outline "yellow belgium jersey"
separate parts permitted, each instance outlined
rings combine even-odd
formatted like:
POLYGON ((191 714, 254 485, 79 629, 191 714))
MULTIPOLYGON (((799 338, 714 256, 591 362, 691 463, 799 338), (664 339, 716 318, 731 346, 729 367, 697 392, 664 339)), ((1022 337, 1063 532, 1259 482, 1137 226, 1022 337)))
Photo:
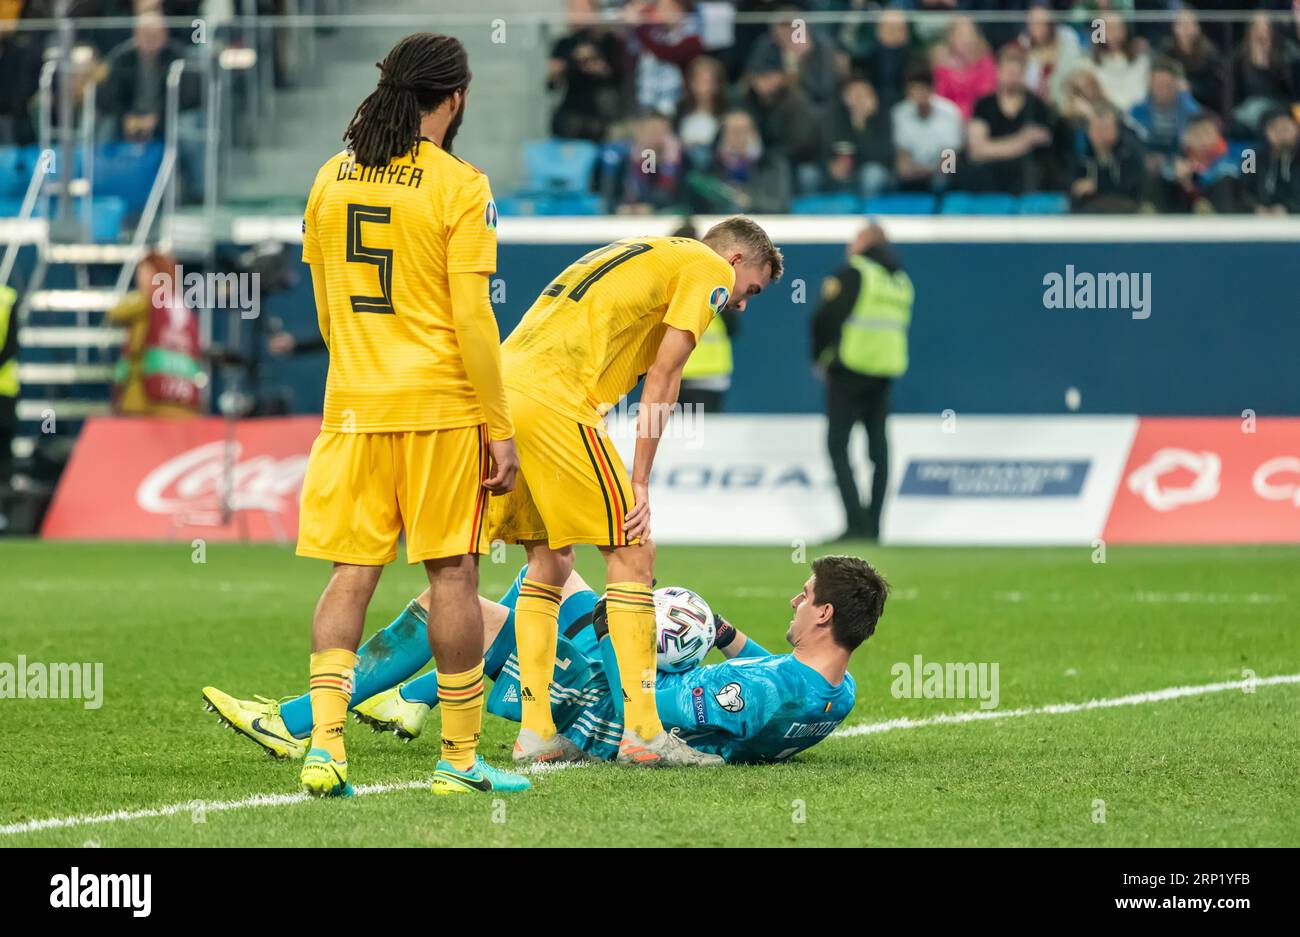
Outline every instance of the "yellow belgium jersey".
POLYGON ((320 168, 311 191, 303 221, 303 259, 326 284, 329 304, 317 314, 330 357, 322 430, 365 433, 431 430, 471 426, 485 419, 464 366, 454 327, 448 277, 449 273, 495 273, 497 215, 486 175, 426 140, 415 151, 379 167, 358 166, 345 150, 320 168))
POLYGON ((588 253, 564 270, 538 298, 501 348, 505 385, 587 425, 598 426, 601 416, 631 390, 653 363, 668 325, 691 333, 698 342, 716 313, 726 305, 736 279, 731 265, 708 246, 695 239, 676 237, 646 237, 621 240, 588 253))

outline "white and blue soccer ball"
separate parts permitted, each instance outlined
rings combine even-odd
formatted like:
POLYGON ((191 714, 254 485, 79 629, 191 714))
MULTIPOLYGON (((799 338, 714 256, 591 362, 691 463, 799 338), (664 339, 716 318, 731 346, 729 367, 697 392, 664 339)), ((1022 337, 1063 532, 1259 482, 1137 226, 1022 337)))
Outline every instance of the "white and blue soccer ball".
POLYGON ((654 591, 656 632, 657 670, 672 673, 685 671, 699 665, 712 647, 716 636, 716 622, 714 614, 703 598, 691 590, 679 587, 665 587, 654 591))

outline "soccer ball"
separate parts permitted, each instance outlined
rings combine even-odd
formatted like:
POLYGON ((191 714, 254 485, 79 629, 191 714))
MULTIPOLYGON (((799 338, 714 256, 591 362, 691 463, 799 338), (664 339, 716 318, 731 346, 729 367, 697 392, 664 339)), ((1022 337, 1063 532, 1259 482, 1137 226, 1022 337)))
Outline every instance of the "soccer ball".
POLYGON ((657 670, 673 673, 689 670, 700 663, 712 647, 716 636, 716 624, 714 614, 702 597, 688 589, 677 587, 666 587, 654 591, 656 630, 657 670))

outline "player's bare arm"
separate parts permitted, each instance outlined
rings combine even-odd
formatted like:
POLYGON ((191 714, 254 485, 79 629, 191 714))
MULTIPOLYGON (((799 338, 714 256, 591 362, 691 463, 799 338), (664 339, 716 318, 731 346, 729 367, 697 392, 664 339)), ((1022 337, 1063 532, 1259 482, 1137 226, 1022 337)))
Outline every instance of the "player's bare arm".
POLYGON ((660 439, 679 396, 682 371, 695 346, 695 338, 690 332, 672 327, 667 327, 654 362, 646 375, 638 417, 637 438, 631 480, 635 505, 625 518, 624 529, 629 540, 650 535, 650 511, 648 495, 649 477, 660 439))
POLYGON ((483 273, 449 273, 454 324, 467 375, 474 388, 488 424, 489 446, 492 458, 492 470, 482 486, 494 494, 503 494, 513 489, 518 469, 518 460, 513 439, 514 432, 502 378, 498 327, 490 300, 488 275, 483 273))
POLYGON ((330 321, 328 307, 328 295, 327 284, 324 272, 318 265, 308 265, 311 274, 314 298, 321 335, 327 348, 329 344, 330 333, 329 328, 330 321))

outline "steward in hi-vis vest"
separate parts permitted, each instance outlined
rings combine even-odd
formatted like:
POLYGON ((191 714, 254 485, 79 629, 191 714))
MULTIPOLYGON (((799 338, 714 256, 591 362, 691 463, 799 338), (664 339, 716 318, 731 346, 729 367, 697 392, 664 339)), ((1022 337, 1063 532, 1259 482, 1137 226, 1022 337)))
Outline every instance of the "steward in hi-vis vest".
POLYGON ((721 412, 724 407, 724 398, 731 385, 733 367, 732 339, 739 331, 739 317, 729 310, 724 310, 715 316, 684 366, 678 402, 684 406, 693 404, 709 412, 721 412))
POLYGON ((870 225, 851 244, 847 264, 823 282, 822 301, 812 320, 814 365, 827 381, 828 448, 845 512, 848 538, 877 539, 888 478, 888 446, 886 434, 890 382, 905 373, 908 365, 907 331, 911 320, 914 292, 911 280, 904 271, 879 225, 870 225), (856 422, 863 422, 868 438, 868 455, 873 467, 871 499, 866 507, 861 503, 848 454, 849 435, 856 422))
POLYGON ((0 491, 6 488, 10 481, 12 466, 12 446, 17 424, 17 400, 20 388, 18 375, 16 306, 17 292, 6 286, 0 284, 0 491))

